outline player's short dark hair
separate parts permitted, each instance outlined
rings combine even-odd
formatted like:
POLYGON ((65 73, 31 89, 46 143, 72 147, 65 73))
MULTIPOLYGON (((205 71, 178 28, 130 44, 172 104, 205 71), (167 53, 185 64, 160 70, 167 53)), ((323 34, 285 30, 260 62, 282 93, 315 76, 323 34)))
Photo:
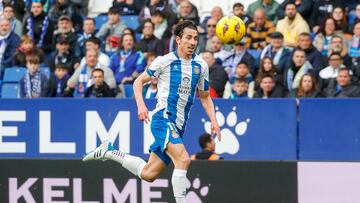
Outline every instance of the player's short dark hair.
POLYGON ((210 143, 211 141, 212 136, 208 133, 205 133, 200 136, 199 137, 199 145, 200 145, 202 149, 206 148, 207 143, 210 143))
POLYGON ((89 43, 87 42, 91 42, 98 45, 100 48, 101 44, 101 40, 99 38, 95 37, 91 37, 87 39, 84 44, 89 43))
POLYGON ((181 38, 183 35, 185 27, 186 28, 192 29, 197 31, 198 33, 196 24, 192 21, 188 20, 184 20, 184 21, 178 23, 175 28, 174 32, 175 36, 177 36, 181 38))
POLYGON ((103 70, 99 68, 96 68, 92 70, 92 74, 95 72, 101 72, 103 76, 104 74, 104 70, 103 70))
POLYGON ((86 17, 84 20, 84 22, 88 20, 91 21, 95 24, 96 24, 96 23, 95 19, 90 17, 86 17))
POLYGON ((116 14, 120 15, 120 13, 119 9, 116 7, 113 6, 109 8, 108 14, 116 14))
POLYGON ((239 65, 245 65, 249 70, 249 66, 247 62, 245 61, 241 61, 237 64, 237 68, 239 65))
POLYGON ((342 57, 340 52, 332 52, 329 56, 328 58, 330 59, 332 56, 339 56, 342 61, 342 58, 344 57, 342 57))
POLYGON ((161 10, 157 10, 151 15, 154 16, 160 16, 164 18, 165 18, 165 16, 164 12, 160 11, 161 10))
POLYGON ((5 3, 3 9, 4 11, 6 7, 8 7, 12 8, 12 11, 15 12, 15 10, 13 6, 9 3, 5 3))
POLYGON ((244 5, 242 3, 238 2, 237 4, 236 2, 233 6, 233 11, 236 7, 240 7, 244 8, 244 5))

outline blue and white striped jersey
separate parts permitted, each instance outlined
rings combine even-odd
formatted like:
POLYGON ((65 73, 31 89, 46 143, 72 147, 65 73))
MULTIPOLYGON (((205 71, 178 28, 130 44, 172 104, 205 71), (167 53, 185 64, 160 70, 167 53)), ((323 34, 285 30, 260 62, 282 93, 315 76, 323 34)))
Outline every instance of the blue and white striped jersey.
POLYGON ((209 89, 208 83, 209 79, 209 69, 207 63, 201 58, 203 57, 194 54, 191 60, 187 60, 179 58, 176 51, 174 51, 166 55, 157 57, 146 70, 147 74, 153 77, 158 77, 158 89, 157 100, 158 100, 156 108, 153 112, 156 112, 161 109, 167 109, 163 112, 166 112, 164 116, 174 123, 179 130, 184 131, 189 117, 189 113, 194 101, 197 88, 202 91, 208 91, 209 89))

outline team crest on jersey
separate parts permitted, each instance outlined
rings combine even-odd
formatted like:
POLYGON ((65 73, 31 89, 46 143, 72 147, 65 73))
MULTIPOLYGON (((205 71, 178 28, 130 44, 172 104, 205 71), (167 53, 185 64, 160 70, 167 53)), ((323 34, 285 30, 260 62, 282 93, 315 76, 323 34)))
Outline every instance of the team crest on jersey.
POLYGON ((174 138, 178 138, 179 137, 178 133, 174 130, 172 130, 172 137, 174 138))
POLYGON ((196 65, 195 67, 194 65, 194 72, 195 74, 199 74, 200 72, 200 67, 196 65))

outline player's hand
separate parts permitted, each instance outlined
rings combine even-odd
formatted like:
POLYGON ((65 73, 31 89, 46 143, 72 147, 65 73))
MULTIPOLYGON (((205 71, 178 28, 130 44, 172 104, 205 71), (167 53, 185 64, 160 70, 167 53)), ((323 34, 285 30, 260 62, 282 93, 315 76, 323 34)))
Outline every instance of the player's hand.
POLYGON ((148 110, 146 106, 144 105, 142 105, 138 107, 138 119, 141 121, 145 121, 145 122, 147 125, 150 121, 148 114, 148 110))
POLYGON ((220 142, 221 140, 221 135, 220 128, 217 122, 218 121, 212 121, 211 124, 211 133, 212 135, 216 134, 217 136, 217 138, 220 142))

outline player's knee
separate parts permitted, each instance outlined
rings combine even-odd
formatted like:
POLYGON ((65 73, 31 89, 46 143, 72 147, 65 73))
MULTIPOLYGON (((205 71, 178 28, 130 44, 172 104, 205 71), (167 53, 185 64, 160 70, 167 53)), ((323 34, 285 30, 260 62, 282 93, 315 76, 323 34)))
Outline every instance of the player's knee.
POLYGON ((187 154, 183 154, 177 159, 177 163, 178 167, 183 168, 181 169, 185 169, 189 168, 191 160, 190 159, 189 155, 187 154))
POLYGON ((142 180, 144 180, 151 183, 155 181, 157 177, 157 176, 146 174, 142 174, 141 178, 142 176, 142 180))

